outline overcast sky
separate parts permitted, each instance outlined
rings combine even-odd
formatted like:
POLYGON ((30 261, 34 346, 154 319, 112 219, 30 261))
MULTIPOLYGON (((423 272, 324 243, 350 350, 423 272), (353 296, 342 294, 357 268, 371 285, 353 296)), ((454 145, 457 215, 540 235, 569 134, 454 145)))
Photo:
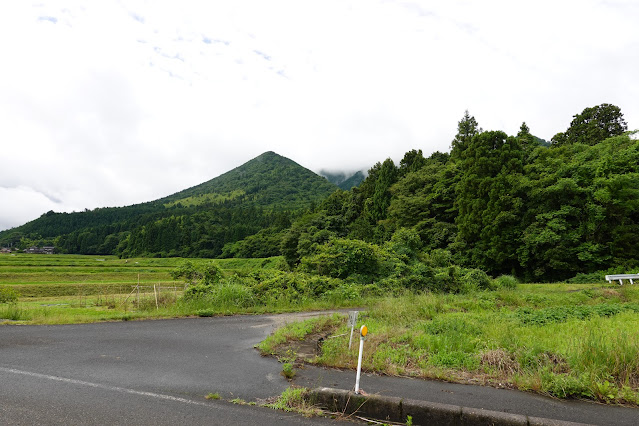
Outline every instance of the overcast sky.
POLYGON ((0 230, 23 224, 50 210, 58 212, 127 205, 156 199, 211 179, 266 151, 275 151, 314 171, 365 169, 389 157, 398 162, 406 151, 421 148, 426 156, 435 151, 448 151, 458 123, 467 108, 483 128, 515 134, 524 120, 535 135, 547 139, 567 128, 573 116, 588 107, 610 102, 620 107, 631 130, 639 127, 639 1, 548 0, 525 1, 381 1, 377 0, 129 1, 82 1, 2 2, 0 12, 0 230))

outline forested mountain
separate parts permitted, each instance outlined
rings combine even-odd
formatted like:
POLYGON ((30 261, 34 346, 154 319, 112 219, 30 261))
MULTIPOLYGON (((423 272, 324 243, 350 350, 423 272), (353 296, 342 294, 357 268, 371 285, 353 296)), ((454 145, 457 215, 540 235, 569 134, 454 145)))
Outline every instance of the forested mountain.
POLYGON ((311 201, 319 201, 336 189, 334 185, 322 179, 318 175, 289 159, 272 152, 266 152, 242 165, 209 181, 156 201, 168 207, 176 205, 189 206, 237 200, 242 201, 247 201, 257 206, 272 208, 283 208, 289 210, 308 207, 311 201))
MULTIPOLYGON (((627 125, 618 107, 603 103, 574 116, 567 130, 554 136, 550 144, 533 135, 525 122, 516 135, 483 130, 467 110, 460 121, 449 153, 436 152, 426 158, 420 150, 410 150, 397 165, 389 158, 374 165, 360 184, 345 191, 287 159, 269 152, 215 179, 154 202, 120 208, 97 209, 90 212, 68 214, 46 213, 40 219, 0 234, 0 244, 45 242, 67 253, 112 253, 125 256, 263 257, 282 254, 291 268, 367 282, 382 275, 414 285, 425 280, 427 272, 424 265, 457 265, 437 279, 442 283, 459 281, 455 267, 479 268, 492 275, 511 274, 528 281, 554 281, 602 271, 630 272, 639 269, 639 142, 635 133, 627 132, 627 125), (409 270, 397 269, 401 264, 410 265, 409 270)), ((332 176, 343 184, 347 176, 332 176)))
POLYGON ((103 208, 76 213, 55 213, 51 211, 20 227, 0 232, 0 245, 26 246, 31 245, 54 245, 59 252, 87 254, 119 254, 123 256, 143 255, 216 257, 221 255, 225 245, 267 229, 277 232, 288 227, 292 218, 302 209, 306 209, 314 202, 318 202, 338 188, 311 171, 286 158, 272 152, 266 152, 241 166, 209 181, 153 202, 117 208, 103 208))
POLYGON ((336 172, 330 172, 322 169, 319 173, 320 175, 325 177, 330 182, 336 185, 343 190, 349 190, 359 185, 365 179, 365 175, 362 171, 358 171, 354 173, 336 172))

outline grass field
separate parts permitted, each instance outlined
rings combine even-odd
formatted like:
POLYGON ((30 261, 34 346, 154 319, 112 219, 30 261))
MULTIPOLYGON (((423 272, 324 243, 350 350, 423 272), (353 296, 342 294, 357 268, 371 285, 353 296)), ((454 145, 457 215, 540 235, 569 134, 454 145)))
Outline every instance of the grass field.
MULTIPOLYGON (((544 284, 519 285, 517 289, 481 292, 464 295, 436 294, 415 294, 381 299, 371 304, 360 316, 358 327, 365 323, 369 330, 363 357, 363 369, 370 372, 514 388, 564 398, 575 397, 637 406, 639 401, 639 286, 544 284)), ((324 339, 321 353, 312 362, 319 365, 355 369, 357 360, 357 345, 348 351, 348 329, 343 319, 331 334, 338 337, 324 339)), ((264 353, 280 353, 293 341, 297 341, 325 326, 323 322, 314 326, 317 319, 305 324, 291 324, 267 339, 260 346, 264 353)))
MULTIPOLYGON (((57 324, 196 316, 269 313, 318 310, 354 306, 362 302, 362 298, 342 298, 337 294, 322 298, 300 297, 297 293, 290 296, 285 289, 271 294, 260 294, 245 285, 245 277, 254 273, 277 270, 284 260, 278 257, 263 259, 187 259, 200 268, 212 262, 221 268, 226 279, 216 287, 214 292, 202 298, 183 298, 184 282, 172 280, 171 272, 187 260, 178 258, 124 259, 108 256, 52 255, 18 255, 0 255, 0 324, 57 324), (19 299, 10 302, 2 303, 8 293, 17 294, 19 299)), ((290 280, 296 280, 294 273, 290 280)))
MULTIPOLYGON (((19 254, 15 255, 0 255, 0 285, 13 288, 24 297, 65 296, 84 294, 112 293, 137 284, 150 285, 156 284, 171 285, 175 284, 171 277, 171 271, 185 261, 180 258, 157 258, 122 259, 112 256, 54 255, 38 255, 19 254)), ((244 273, 263 268, 274 267, 276 259, 222 259, 213 261, 227 273, 244 273)), ((208 263, 210 259, 189 259, 196 264, 208 263)))
MULTIPOLYGON (((18 304, 0 304, 0 322, 17 322, 35 324, 77 323, 101 321, 175 317, 194 315, 206 308, 214 314, 241 312, 250 312, 249 309, 240 310, 230 306, 220 306, 217 310, 196 302, 188 303, 178 303, 185 283, 171 279, 171 272, 185 260, 178 258, 161 258, 120 259, 113 256, 39 255, 15 254, 11 255, 0 255, 0 289, 11 289, 19 294, 18 304), (140 284, 140 295, 135 289, 140 284)), ((214 261, 228 276, 236 273, 245 274, 256 270, 272 268, 277 264, 278 258, 272 259, 223 259, 214 261)), ((195 264, 209 263, 210 259, 188 259, 195 264)), ((266 309, 254 308, 258 313, 266 309)))

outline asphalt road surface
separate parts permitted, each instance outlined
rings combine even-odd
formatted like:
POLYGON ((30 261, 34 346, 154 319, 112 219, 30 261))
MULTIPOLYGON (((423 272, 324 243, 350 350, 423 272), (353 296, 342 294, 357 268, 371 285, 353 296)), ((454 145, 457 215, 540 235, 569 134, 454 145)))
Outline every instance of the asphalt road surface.
MULTIPOLYGON (((233 404, 227 401, 236 398, 253 402, 280 395, 290 384, 280 375, 281 365, 276 359, 261 357, 253 347, 282 323, 318 314, 308 313, 291 315, 219 317, 53 326, 0 326, 0 425, 134 425, 219 424, 302 425, 336 423, 326 418, 308 418, 262 407, 233 404), (222 401, 204 399, 208 393, 220 393, 222 401)), ((372 393, 577 422, 607 425, 639 425, 639 409, 601 405, 582 401, 563 401, 511 390, 363 374, 361 389, 372 393)), ((351 371, 307 367, 298 371, 294 384, 308 387, 325 386, 352 390, 355 374, 351 371)))
POLYGON ((46 425, 130 425, 223 424, 298 425, 335 423, 328 419, 304 417, 262 407, 233 404, 227 401, 238 397, 248 402, 280 395, 290 384, 280 375, 281 365, 274 359, 261 357, 253 347, 288 317, 249 316, 164 320, 53 326, 0 326, 0 425, 46 425), (204 399, 207 394, 218 392, 223 399, 218 401, 204 399))

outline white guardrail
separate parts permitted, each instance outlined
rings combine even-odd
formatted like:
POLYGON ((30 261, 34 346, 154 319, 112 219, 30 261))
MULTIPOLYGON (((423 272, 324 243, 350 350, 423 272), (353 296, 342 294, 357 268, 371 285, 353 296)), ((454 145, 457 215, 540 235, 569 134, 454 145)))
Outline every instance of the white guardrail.
POLYGON ((639 274, 617 274, 615 275, 605 275, 605 279, 609 282, 615 281, 619 281, 619 285, 623 285, 623 280, 629 280, 630 284, 634 284, 633 280, 639 279, 639 274))

